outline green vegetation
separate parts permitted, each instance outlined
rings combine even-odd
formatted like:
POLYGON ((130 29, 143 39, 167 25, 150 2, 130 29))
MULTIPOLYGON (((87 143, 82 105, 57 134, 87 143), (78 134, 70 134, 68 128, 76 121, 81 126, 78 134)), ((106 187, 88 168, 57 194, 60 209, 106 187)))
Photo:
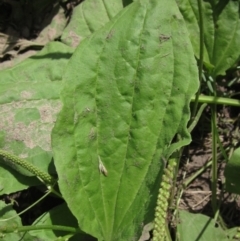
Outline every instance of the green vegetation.
POLYGON ((229 157, 221 144, 217 127, 217 105, 240 106, 240 101, 229 96, 218 96, 217 88, 217 78, 231 68, 235 67, 240 55, 239 45, 240 37, 239 1, 210 1, 138 0, 131 3, 110 0, 98 1, 87 0, 74 8, 70 23, 62 32, 61 42, 53 41, 49 43, 37 54, 11 68, 0 71, 0 146, 0 194, 9 194, 32 186, 45 187, 42 199, 51 194, 63 199, 64 203, 43 214, 30 226, 23 226, 19 217, 12 208, 12 204, 0 203, 0 234, 3 240, 85 240, 86 234, 90 235, 100 241, 122 241, 139 240, 144 225, 149 224, 155 241, 233 240, 239 236, 237 227, 229 229, 222 222, 217 193, 217 167, 219 147, 227 163, 225 171, 226 191, 239 194, 240 190, 239 176, 240 170, 239 149, 234 150, 229 157), (197 124, 208 103, 211 110, 212 158, 210 163, 212 179, 212 205, 213 217, 183 211, 178 208, 183 191, 195 176, 187 180, 175 191, 181 156, 185 147, 191 143, 191 132, 197 124), (76 48, 76 39, 81 40, 76 48))

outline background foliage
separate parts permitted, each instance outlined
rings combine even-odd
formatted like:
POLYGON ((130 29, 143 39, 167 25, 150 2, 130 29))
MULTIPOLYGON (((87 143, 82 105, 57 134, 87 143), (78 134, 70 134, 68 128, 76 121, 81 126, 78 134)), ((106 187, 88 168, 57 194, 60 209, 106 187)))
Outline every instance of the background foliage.
MULTIPOLYGON (((58 13, 34 42, 15 41, 22 51, 27 46, 44 46, 39 53, 12 67, 1 71, 0 80, 0 144, 2 149, 21 157, 47 173, 58 177, 58 186, 65 203, 45 213, 36 220, 28 233, 23 235, 12 233, 17 230, 23 231, 20 220, 16 218, 16 223, 0 221, 1 233, 11 232, 3 239, 12 240, 22 237, 22 240, 49 239, 53 240, 61 236, 70 240, 88 239, 85 232, 100 240, 138 240, 144 225, 153 220, 157 196, 165 162, 173 152, 190 143, 191 139, 187 126, 190 116, 189 106, 191 97, 195 94, 199 85, 197 69, 201 47, 199 39, 201 18, 197 1, 174 0, 148 1, 100 1, 86 0, 74 8, 69 22, 65 28, 67 20, 57 0, 50 3, 36 1, 33 11, 39 14, 49 4, 53 4, 55 14, 58 13), (33 230, 44 224, 68 226, 73 230, 52 231, 45 228, 41 230, 33 230), (48 32, 56 27, 57 31, 51 37, 48 32), (103 165, 107 172, 107 177, 103 171, 103 165)), ((239 1, 202 1, 204 70, 205 78, 214 80, 235 64, 240 55, 238 44, 240 39, 239 16, 239 1)), ((197 240, 201 235, 201 240, 231 240, 236 233, 236 228, 227 230, 214 226, 215 220, 202 215, 179 211, 180 221, 177 225, 177 240, 197 240)), ((42 187, 39 178, 5 158, 0 158, 0 194, 8 194, 34 186, 42 187)), ((238 182, 238 155, 237 150, 225 170, 227 190, 239 194, 238 182)), ((1 207, 1 219, 12 217, 14 212, 8 204, 1 207)), ((210 90, 214 91, 214 84, 210 83, 210 90)))

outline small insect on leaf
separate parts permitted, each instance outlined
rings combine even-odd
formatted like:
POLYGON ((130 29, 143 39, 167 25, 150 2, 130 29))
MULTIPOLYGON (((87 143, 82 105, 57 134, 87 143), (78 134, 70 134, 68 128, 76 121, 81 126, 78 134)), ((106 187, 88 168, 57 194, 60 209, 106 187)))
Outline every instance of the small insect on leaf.
POLYGON ((108 174, 108 171, 107 170, 103 164, 101 160, 100 156, 98 156, 99 166, 99 171, 105 176, 109 175, 108 174))

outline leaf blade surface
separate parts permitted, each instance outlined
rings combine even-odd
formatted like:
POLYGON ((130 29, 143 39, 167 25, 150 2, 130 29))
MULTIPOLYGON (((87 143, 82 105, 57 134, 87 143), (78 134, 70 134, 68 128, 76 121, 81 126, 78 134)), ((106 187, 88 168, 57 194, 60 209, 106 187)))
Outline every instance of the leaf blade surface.
POLYGON ((167 156, 175 149, 189 142, 189 135, 186 130, 186 124, 189 118, 189 101, 197 87, 197 76, 196 65, 190 43, 187 37, 183 21, 174 1, 160 2, 137 1, 123 10, 102 29, 80 44, 70 61, 64 79, 64 86, 61 96, 63 107, 53 131, 52 143, 61 191, 71 210, 78 220, 80 228, 101 240, 135 240, 140 236, 141 224, 145 218, 153 218, 149 211, 150 205, 155 205, 156 193, 152 193, 159 178, 162 167, 161 156, 167 156), (170 148, 174 135, 179 132, 183 140, 170 148), (106 178, 99 170, 99 158, 109 174, 106 178), (164 9, 165 4, 170 7, 164 9))

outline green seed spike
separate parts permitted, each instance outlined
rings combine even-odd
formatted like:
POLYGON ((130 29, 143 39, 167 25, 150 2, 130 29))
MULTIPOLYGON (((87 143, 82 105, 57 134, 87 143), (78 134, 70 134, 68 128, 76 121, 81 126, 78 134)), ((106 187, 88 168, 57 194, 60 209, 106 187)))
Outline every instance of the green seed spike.
POLYGON ((168 207, 168 202, 170 195, 171 187, 170 183, 172 182, 174 175, 174 169, 176 164, 174 159, 170 159, 167 167, 165 168, 164 173, 159 191, 157 202, 157 205, 155 211, 154 227, 153 234, 153 241, 165 241, 167 236, 165 228, 166 226, 166 222, 168 207))
POLYGON ((18 165, 24 168, 28 171, 35 175, 36 176, 43 182, 47 185, 51 185, 51 186, 56 183, 56 180, 51 176, 48 173, 44 172, 37 167, 30 163, 6 151, 0 149, 0 156, 7 159, 13 163, 18 165))

